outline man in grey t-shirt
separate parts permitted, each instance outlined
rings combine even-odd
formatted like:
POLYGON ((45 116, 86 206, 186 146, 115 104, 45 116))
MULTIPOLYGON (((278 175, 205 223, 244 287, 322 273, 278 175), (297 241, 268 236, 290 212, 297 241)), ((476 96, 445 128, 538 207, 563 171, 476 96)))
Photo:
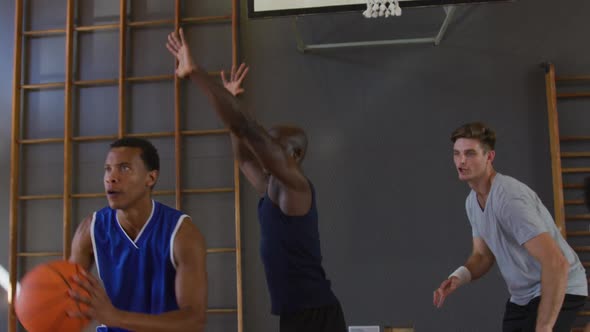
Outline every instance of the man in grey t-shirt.
POLYGON ((466 200, 466 209, 473 236, 473 251, 466 263, 449 276, 434 293, 434 305, 440 308, 447 296, 462 285, 485 275, 496 261, 511 295, 507 303, 503 321, 503 332, 529 331, 534 332, 558 331, 569 332, 578 312, 585 303, 587 292, 587 282, 585 270, 576 254, 561 235, 555 224, 551 215, 534 192, 524 184, 511 177, 497 173, 493 168, 495 139, 495 132, 481 123, 471 123, 462 126, 453 132, 451 139, 454 144, 454 160, 460 180, 468 183, 472 190, 466 200))

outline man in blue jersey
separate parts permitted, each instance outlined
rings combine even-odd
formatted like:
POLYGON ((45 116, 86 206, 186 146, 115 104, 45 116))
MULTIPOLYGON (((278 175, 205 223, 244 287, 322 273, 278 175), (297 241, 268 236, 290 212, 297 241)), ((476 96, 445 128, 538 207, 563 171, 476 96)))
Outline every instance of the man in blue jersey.
POLYGON ((79 226, 73 240, 70 261, 79 264, 86 270, 74 280, 88 291, 89 297, 72 291, 70 295, 79 302, 87 306, 87 310, 69 313, 70 316, 93 319, 104 325, 96 331, 183 331, 203 332, 205 327, 207 297, 206 248, 203 236, 187 215, 153 200, 151 195, 159 174, 159 156, 154 146, 146 140, 135 138, 123 138, 112 143, 105 162, 104 183, 108 206, 86 218, 79 226), (94 262, 96 264, 99 276, 104 286, 88 272, 94 262))
POLYGON ((258 207, 261 235, 260 249, 271 300, 272 313, 280 316, 280 332, 342 332, 346 330, 344 316, 338 300, 332 290, 321 263, 322 259, 319 240, 318 221, 315 190, 303 172, 300 165, 306 153, 307 137, 301 128, 290 126, 276 126, 268 132, 254 120, 252 116, 243 110, 234 95, 244 91, 238 86, 247 70, 244 65, 237 70, 232 69, 232 76, 226 84, 227 90, 209 77, 207 73, 193 62, 181 29, 179 37, 175 32, 169 35, 167 47, 179 62, 176 73, 180 78, 188 77, 206 93, 220 118, 230 130, 234 152, 243 173, 261 197, 258 207))
POLYGON ((587 280, 585 270, 577 255, 561 235, 551 215, 534 191, 524 184, 509 176, 498 173, 493 166, 496 136, 493 130, 481 123, 468 123, 456 129, 450 137, 453 143, 454 161, 460 181, 466 181, 472 189, 466 200, 466 211, 472 229, 473 241, 473 251, 466 263, 450 275, 433 294, 433 304, 439 308, 448 296, 460 286, 485 275, 496 261, 511 296, 506 305, 503 321, 503 332, 569 332, 578 312, 585 305, 587 293, 587 280))

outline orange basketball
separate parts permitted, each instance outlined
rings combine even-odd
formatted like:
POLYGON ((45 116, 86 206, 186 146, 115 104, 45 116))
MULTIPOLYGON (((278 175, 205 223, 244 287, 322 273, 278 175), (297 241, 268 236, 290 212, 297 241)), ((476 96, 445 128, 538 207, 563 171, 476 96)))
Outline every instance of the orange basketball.
POLYGON ((88 319, 68 317, 66 311, 85 311, 86 307, 72 299, 68 293, 70 288, 87 297, 87 292, 76 283, 72 281, 72 277, 82 270, 82 266, 65 261, 55 261, 39 265, 25 275, 20 282, 20 290, 15 300, 15 309, 17 317, 28 332, 79 332, 89 323, 88 319))

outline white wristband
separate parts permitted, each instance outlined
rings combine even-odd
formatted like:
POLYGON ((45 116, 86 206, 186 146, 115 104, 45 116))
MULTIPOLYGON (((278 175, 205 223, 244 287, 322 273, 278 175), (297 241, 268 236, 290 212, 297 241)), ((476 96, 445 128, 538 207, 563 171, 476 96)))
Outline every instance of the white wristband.
POLYGON ((471 274, 469 270, 464 266, 461 266, 455 270, 448 278, 454 277, 453 276, 458 278, 459 283, 458 287, 471 281, 471 274))

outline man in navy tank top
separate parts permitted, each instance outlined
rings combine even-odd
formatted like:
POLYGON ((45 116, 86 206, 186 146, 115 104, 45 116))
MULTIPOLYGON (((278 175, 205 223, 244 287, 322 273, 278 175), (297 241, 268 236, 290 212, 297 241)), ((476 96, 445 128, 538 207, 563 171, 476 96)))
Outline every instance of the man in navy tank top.
POLYGON ((80 264, 85 270, 74 280, 89 292, 87 296, 73 291, 69 294, 78 302, 88 307, 77 312, 68 312, 70 316, 93 319, 102 324, 96 330, 101 332, 130 331, 188 331, 203 332, 205 327, 207 297, 206 249, 203 237, 188 215, 152 200, 151 195, 159 175, 159 156, 154 146, 146 140, 135 138, 123 138, 112 143, 106 158, 104 170, 104 183, 108 206, 86 218, 79 226, 73 240, 70 261, 80 264), (102 284, 88 272, 94 261, 102 284))
POLYGON ((242 109, 235 96, 243 91, 239 86, 248 70, 243 64, 237 71, 233 67, 231 78, 227 82, 222 72, 225 88, 210 78, 206 71, 194 64, 181 29, 180 36, 175 33, 169 35, 167 46, 179 63, 176 73, 181 78, 188 77, 206 93, 220 118, 231 131, 232 144, 236 158, 244 175, 260 195, 258 209, 261 233, 260 250, 271 300, 272 314, 280 315, 280 332, 344 332, 346 328, 343 312, 323 269, 319 238, 316 196, 313 186, 303 173, 300 165, 306 153, 307 137, 301 128, 290 126, 278 126, 267 131, 242 109))

